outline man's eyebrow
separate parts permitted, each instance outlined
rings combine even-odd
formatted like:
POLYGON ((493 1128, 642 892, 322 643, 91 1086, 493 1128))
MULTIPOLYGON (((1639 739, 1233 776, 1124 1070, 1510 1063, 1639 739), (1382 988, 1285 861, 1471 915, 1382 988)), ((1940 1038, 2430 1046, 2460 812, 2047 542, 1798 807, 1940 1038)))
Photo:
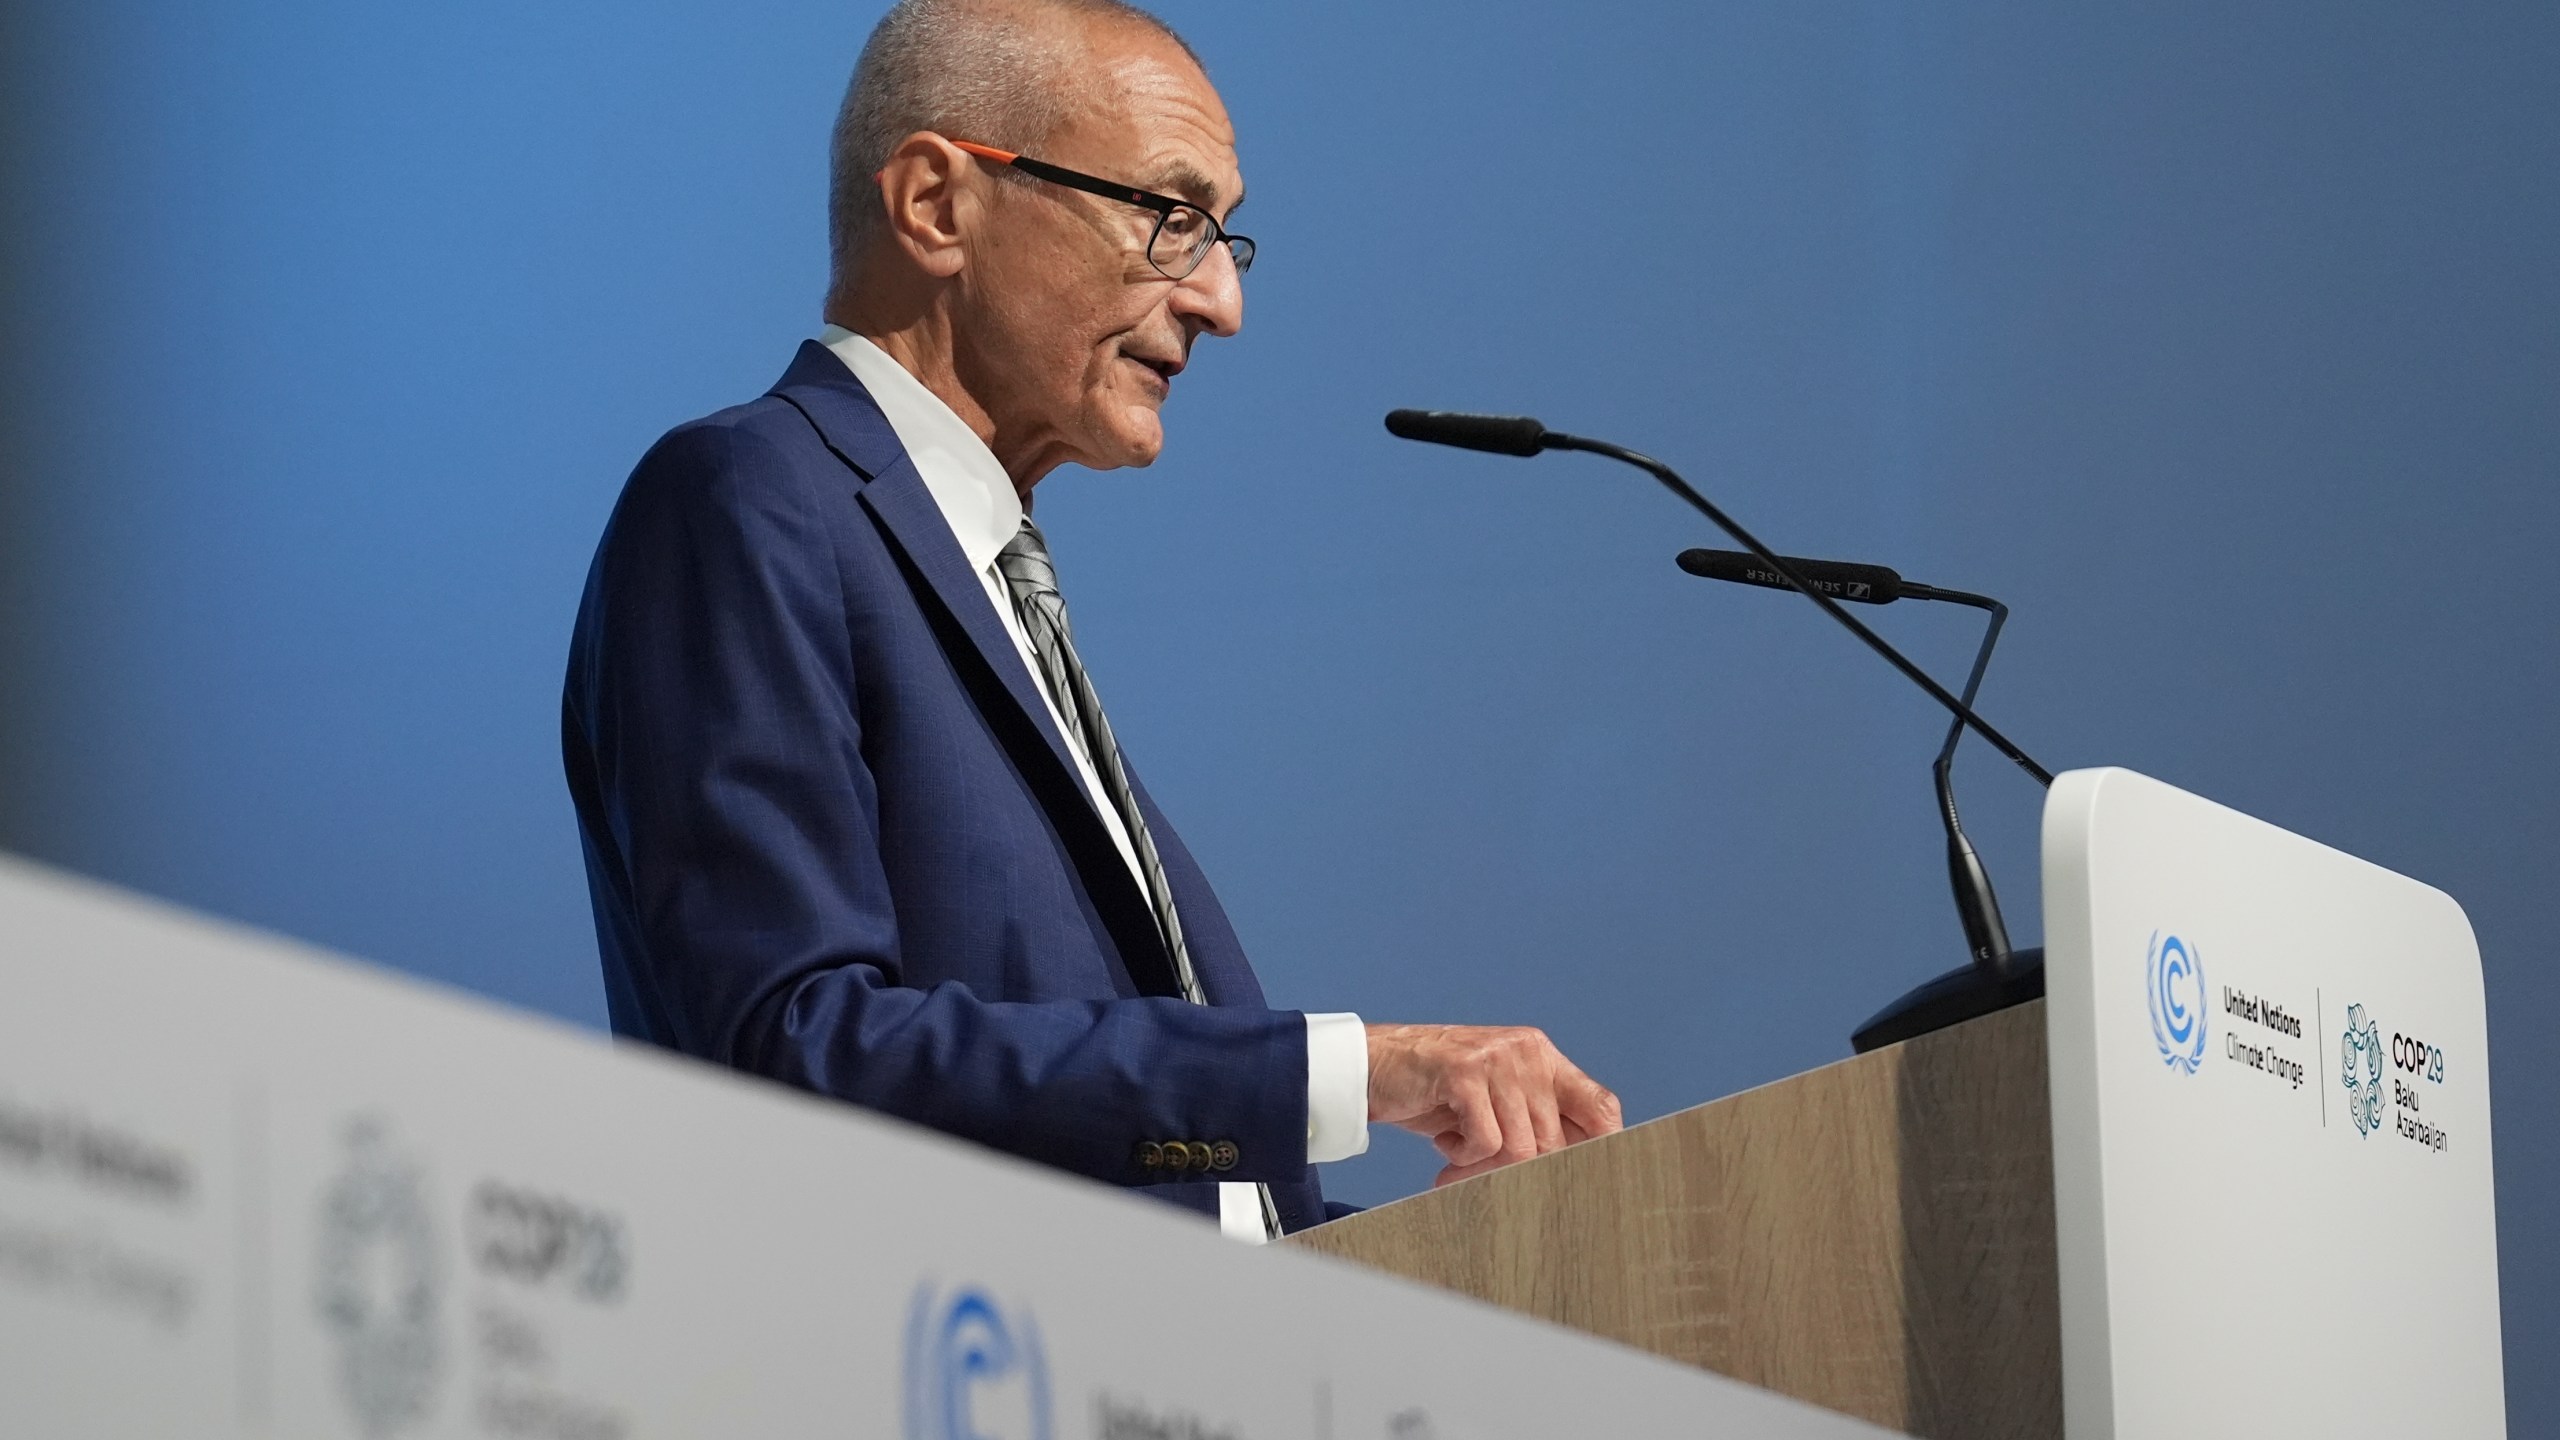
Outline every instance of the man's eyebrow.
MULTIPOLYGON (((1161 169, 1148 188, 1186 200, 1214 213, 1218 206, 1219 190, 1217 183, 1200 170, 1185 161, 1174 161, 1161 169)), ((1228 207, 1229 212, 1244 202, 1241 192, 1234 203, 1228 207)))

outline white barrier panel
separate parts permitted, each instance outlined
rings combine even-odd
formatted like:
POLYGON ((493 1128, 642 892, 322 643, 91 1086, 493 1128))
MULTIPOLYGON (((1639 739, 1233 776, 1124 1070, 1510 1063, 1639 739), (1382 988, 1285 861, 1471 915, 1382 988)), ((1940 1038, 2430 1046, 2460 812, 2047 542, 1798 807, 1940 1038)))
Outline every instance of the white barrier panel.
POLYGON ((2197 1435, 2494 1437, 2505 1434, 2484 998, 2476 941, 2458 905, 2424 885, 2126 770, 2089 770, 2059 776, 2048 799, 2043 834, 2049 1029, 2067 1433, 2075 1440, 2184 1440, 2197 1435))
POLYGON ((848 1108, 530 1018, 0 859, 0 1431, 12 1436, 721 1437, 907 1437, 911 1440, 1335 1440, 1624 1434, 1849 1437, 1882 1432, 1765 1392, 1317 1257, 1238 1246, 1161 1207, 848 1108))

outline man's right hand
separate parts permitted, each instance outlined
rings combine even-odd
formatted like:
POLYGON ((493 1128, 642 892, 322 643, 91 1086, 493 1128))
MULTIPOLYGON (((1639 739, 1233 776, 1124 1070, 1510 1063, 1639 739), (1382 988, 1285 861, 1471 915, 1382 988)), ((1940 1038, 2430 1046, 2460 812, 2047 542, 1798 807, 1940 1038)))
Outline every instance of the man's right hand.
POLYGON ((1366 1027, 1369 1062, 1369 1118, 1430 1137, 1447 1165, 1433 1181, 1436 1187, 1553 1151, 1576 1141, 1622 1129, 1619 1099, 1567 1060, 1540 1029, 1521 1027, 1370 1024, 1366 1027))

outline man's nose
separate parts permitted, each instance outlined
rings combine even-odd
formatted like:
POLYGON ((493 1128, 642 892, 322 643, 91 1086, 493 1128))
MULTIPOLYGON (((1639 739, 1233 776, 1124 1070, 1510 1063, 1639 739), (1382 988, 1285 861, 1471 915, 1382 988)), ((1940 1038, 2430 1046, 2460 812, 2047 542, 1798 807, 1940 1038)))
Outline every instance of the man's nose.
POLYGON ((1231 247, 1218 242, 1192 273, 1176 284, 1169 302, 1176 317, 1196 322, 1207 334, 1230 337, 1240 330, 1243 317, 1243 296, 1240 274, 1235 265, 1231 247))

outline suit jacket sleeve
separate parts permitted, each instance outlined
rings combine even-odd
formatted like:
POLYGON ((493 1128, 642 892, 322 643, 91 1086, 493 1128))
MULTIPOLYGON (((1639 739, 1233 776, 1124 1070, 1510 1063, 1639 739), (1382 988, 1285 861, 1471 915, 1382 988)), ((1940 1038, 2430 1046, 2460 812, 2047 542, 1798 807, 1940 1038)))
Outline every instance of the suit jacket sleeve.
POLYGON ((857 719, 863 676, 856 674, 835 527, 864 519, 750 429, 709 423, 674 432, 642 461, 613 517, 589 580, 571 669, 568 732, 572 786, 588 785, 590 866, 620 888, 634 964, 646 968, 676 1048, 1109 1182, 1160 1183, 1133 1158, 1142 1140, 1234 1139, 1243 1160, 1219 1179, 1292 1181, 1306 1174, 1306 1040, 1299 1013, 1149 998, 1031 1003, 989 1001, 954 981, 921 990, 903 983, 898 919, 881 859, 879 806, 857 719))

